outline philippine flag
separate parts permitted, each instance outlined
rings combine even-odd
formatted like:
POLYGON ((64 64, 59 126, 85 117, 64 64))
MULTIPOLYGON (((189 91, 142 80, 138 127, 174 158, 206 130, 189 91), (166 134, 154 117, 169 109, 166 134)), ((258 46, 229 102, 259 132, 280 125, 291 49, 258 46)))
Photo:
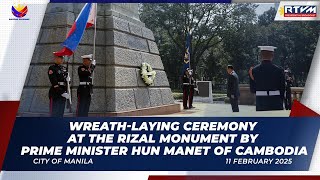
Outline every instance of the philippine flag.
POLYGON ((71 56, 77 48, 80 42, 84 32, 86 28, 92 27, 95 23, 96 16, 97 12, 97 3, 86 3, 84 7, 82 9, 80 13, 67 35, 67 36, 66 40, 61 44, 65 47, 60 51, 55 53, 56 55, 63 56, 71 56))

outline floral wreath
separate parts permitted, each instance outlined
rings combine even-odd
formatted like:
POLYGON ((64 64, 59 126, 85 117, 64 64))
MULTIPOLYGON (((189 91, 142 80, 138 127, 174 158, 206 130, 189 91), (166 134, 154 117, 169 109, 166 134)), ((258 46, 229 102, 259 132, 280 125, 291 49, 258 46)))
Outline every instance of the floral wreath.
POLYGON ((146 63, 142 63, 141 68, 141 77, 145 83, 146 84, 149 86, 153 84, 156 74, 156 73, 152 68, 150 64, 146 63))

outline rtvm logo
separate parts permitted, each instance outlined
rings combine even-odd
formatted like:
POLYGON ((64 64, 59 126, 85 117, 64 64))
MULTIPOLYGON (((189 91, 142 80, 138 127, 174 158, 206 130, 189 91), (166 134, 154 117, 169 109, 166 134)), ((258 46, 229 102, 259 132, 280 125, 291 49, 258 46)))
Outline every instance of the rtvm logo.
POLYGON ((292 5, 290 6, 284 6, 284 17, 317 17, 317 6, 304 6, 296 5, 292 5))

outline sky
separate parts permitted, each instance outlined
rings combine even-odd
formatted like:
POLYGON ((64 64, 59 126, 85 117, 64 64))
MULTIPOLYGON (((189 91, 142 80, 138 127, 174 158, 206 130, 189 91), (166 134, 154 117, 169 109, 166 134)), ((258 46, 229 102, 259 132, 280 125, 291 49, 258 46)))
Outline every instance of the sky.
POLYGON ((262 13, 270 9, 270 7, 275 7, 275 4, 273 3, 258 3, 259 6, 257 7, 256 12, 258 15, 264 14, 262 13))

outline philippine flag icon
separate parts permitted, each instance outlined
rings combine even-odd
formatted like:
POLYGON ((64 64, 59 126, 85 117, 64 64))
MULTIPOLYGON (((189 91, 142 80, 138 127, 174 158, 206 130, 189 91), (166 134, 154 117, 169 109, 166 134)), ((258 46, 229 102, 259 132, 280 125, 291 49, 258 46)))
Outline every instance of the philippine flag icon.
POLYGON ((17 5, 12 6, 12 13, 15 17, 20 18, 24 17, 24 15, 25 17, 28 11, 28 7, 25 5, 19 4, 17 5))

